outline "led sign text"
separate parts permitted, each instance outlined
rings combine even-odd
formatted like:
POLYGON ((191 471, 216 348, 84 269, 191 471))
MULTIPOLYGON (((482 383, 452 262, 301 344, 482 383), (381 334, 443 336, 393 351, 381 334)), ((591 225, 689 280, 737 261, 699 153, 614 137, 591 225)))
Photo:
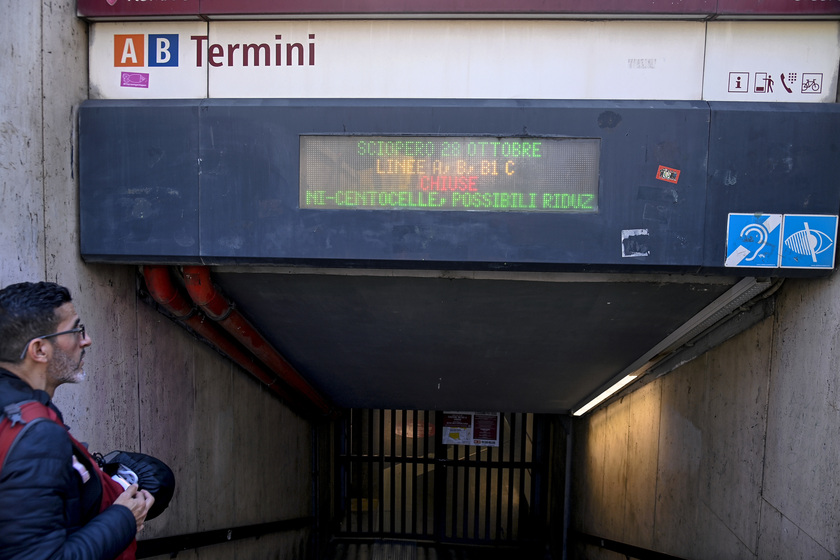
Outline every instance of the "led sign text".
POLYGON ((599 161, 600 141, 596 139, 561 138, 469 137, 301 136, 300 207, 308 209, 338 209, 456 211, 582 212, 598 212, 599 161))

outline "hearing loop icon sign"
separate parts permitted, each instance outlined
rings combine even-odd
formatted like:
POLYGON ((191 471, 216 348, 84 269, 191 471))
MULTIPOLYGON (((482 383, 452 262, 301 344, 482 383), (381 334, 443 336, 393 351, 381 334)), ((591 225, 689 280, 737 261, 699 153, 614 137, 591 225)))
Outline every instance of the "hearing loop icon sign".
POLYGON ((838 221, 838 215, 790 215, 754 213, 752 214, 729 214, 728 219, 727 244, 725 267, 786 268, 813 268, 833 269, 834 260, 838 221))
POLYGON ((784 217, 780 214, 757 214, 729 214, 727 238, 727 255, 725 263, 725 267, 750 267, 775 268, 779 266, 779 248, 781 235, 780 226, 784 217))

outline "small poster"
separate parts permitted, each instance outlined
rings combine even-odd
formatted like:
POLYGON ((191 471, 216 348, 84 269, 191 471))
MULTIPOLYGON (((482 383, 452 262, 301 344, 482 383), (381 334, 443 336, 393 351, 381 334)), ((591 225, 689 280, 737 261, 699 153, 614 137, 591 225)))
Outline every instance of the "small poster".
POLYGON ((442 439, 443 444, 468 445, 472 437, 472 412, 444 412, 442 439))
POLYGON ((500 413, 475 413, 473 416, 473 445, 499 447, 499 423, 500 413))
POLYGON ((453 445, 466 445, 499 447, 499 441, 500 413, 470 412, 444 412, 443 417, 442 443, 453 445))

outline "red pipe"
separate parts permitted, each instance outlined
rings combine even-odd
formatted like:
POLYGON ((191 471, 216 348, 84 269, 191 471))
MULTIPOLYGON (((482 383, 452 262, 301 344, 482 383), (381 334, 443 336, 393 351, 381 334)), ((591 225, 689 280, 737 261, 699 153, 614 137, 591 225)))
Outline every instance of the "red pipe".
POLYGON ((170 278, 168 268, 161 266, 143 266, 143 273, 149 293, 156 302, 163 307, 177 319, 186 324, 195 332, 210 342, 232 360, 248 371, 285 401, 289 403, 294 402, 290 394, 278 383, 279 378, 259 365, 246 353, 230 340, 224 332, 214 322, 208 321, 204 315, 180 293, 170 278))
POLYGON ((191 298, 209 317, 213 319, 268 367, 279 376, 281 380, 304 396, 319 410, 326 415, 331 413, 330 403, 301 376, 295 369, 222 294, 213 287, 208 266, 185 266, 183 269, 186 288, 191 298))

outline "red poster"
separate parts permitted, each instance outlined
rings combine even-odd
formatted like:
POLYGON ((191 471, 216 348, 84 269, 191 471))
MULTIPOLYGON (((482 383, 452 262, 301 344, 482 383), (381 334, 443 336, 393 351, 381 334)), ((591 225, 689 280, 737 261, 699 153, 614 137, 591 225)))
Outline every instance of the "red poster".
POLYGON ((500 415, 497 413, 475 413, 473 420, 473 445, 493 446, 497 447, 499 444, 499 433, 500 415))

